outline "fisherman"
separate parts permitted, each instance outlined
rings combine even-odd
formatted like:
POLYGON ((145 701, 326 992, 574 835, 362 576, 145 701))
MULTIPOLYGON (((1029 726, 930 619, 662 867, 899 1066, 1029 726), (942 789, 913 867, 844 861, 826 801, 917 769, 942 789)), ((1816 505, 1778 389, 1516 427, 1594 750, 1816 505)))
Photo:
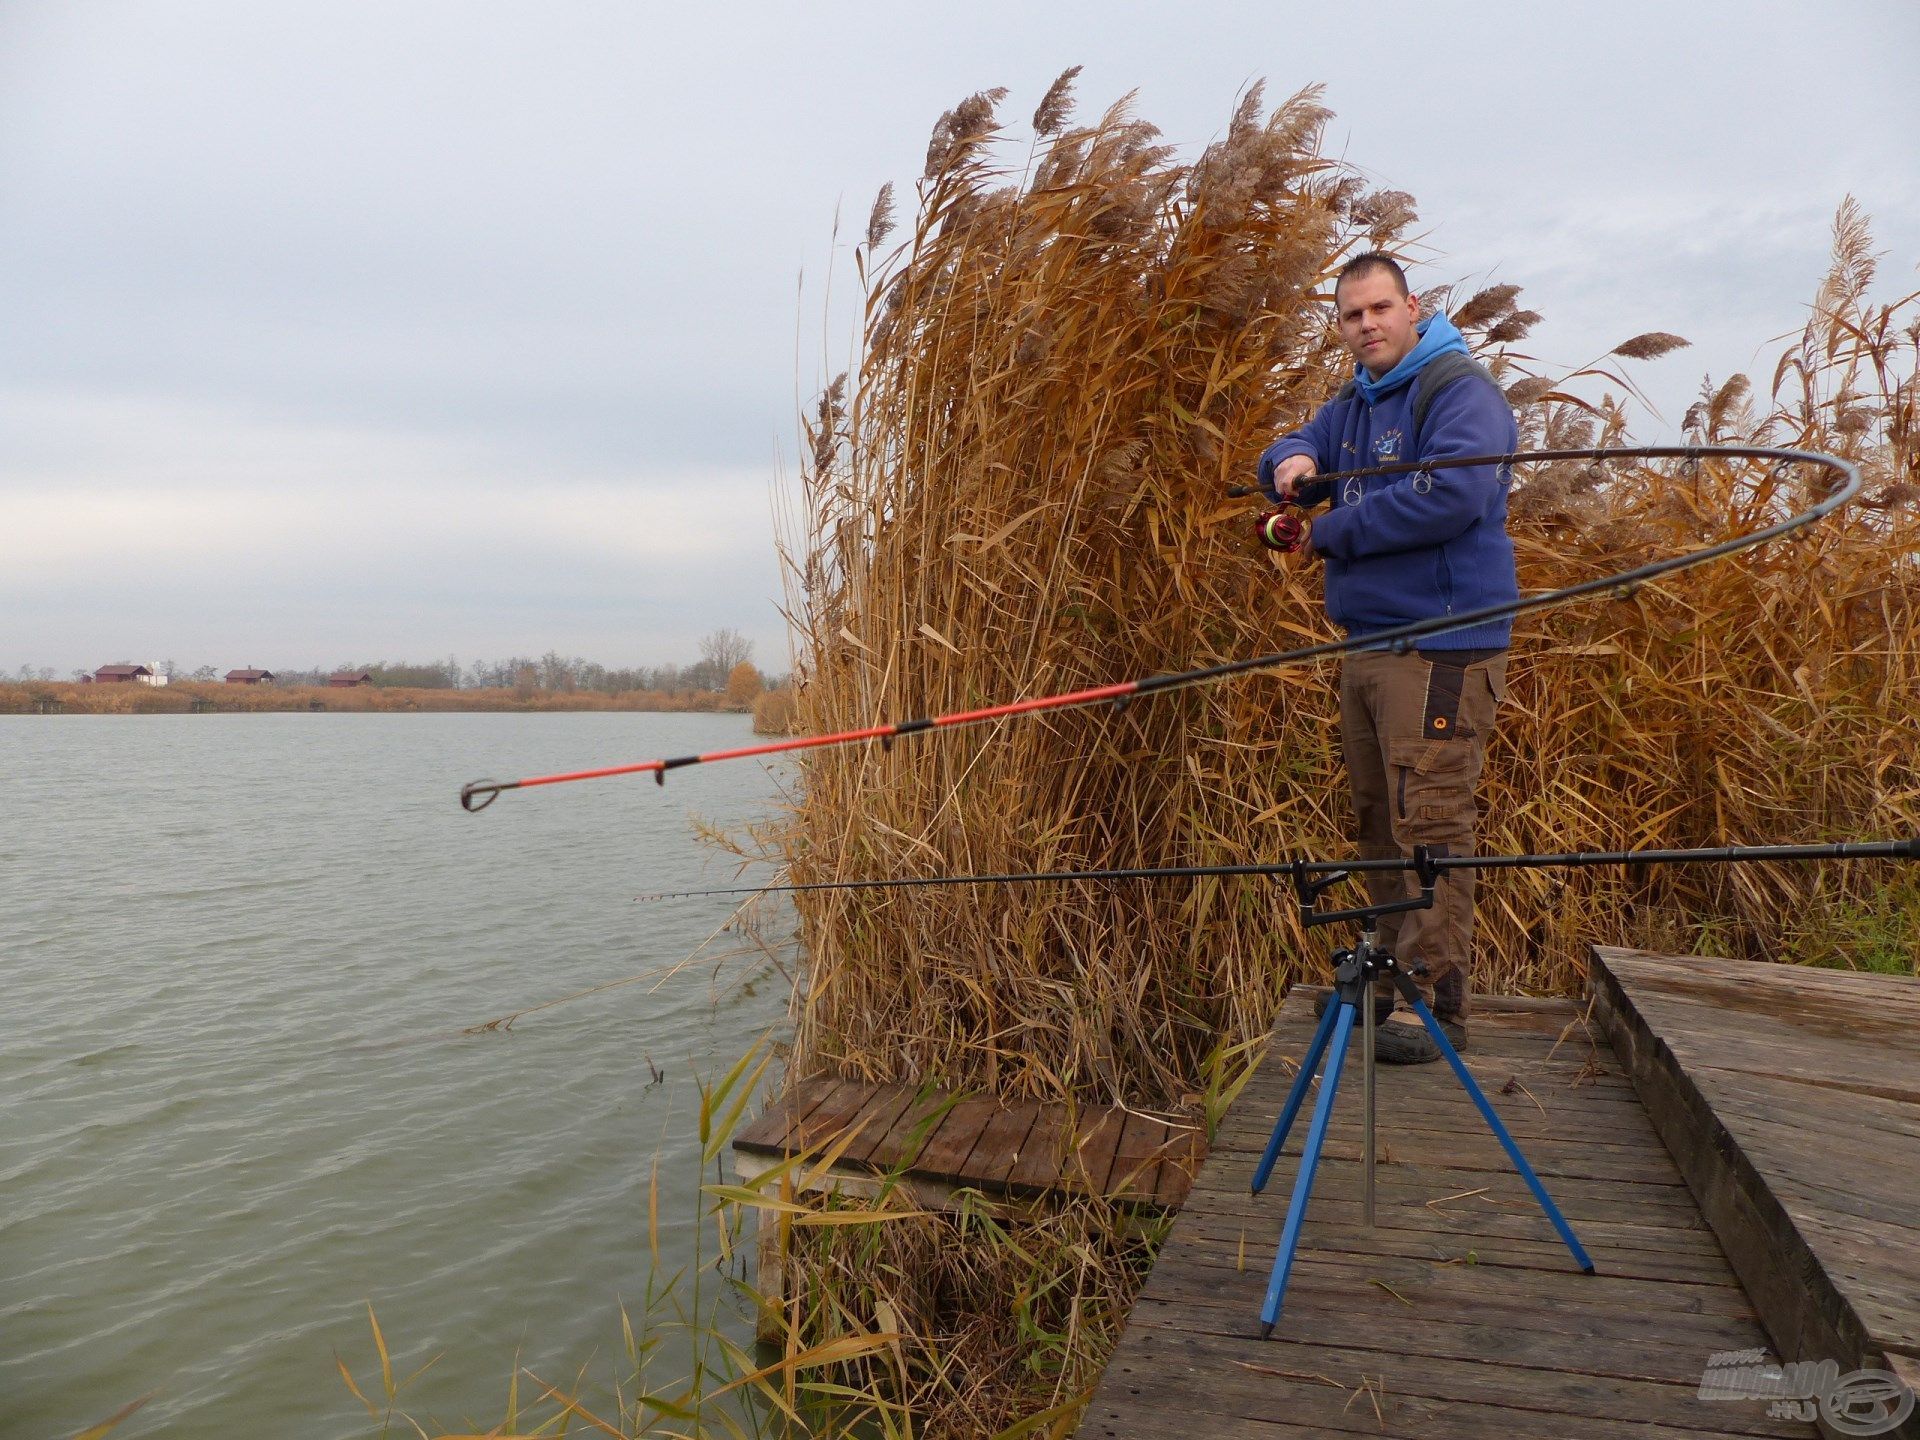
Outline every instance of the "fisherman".
MULTIPOLYGON (((1353 638, 1518 599, 1514 554, 1506 529, 1510 467, 1492 464, 1315 482, 1317 474, 1444 458, 1509 454, 1517 448, 1517 423, 1503 393, 1443 312, 1425 319, 1396 260, 1374 251, 1353 259, 1339 272, 1334 293, 1339 335, 1357 363, 1354 377, 1302 427, 1269 446, 1259 461, 1259 487, 1281 507, 1259 517, 1259 536, 1271 549, 1323 559, 1328 615, 1353 638)), ((1472 854, 1476 845, 1476 788, 1504 685, 1511 621, 1503 619, 1423 637, 1404 654, 1382 645, 1345 656, 1340 679, 1341 734, 1360 853, 1365 858, 1408 858, 1423 843, 1437 856, 1472 854)), ((1423 962, 1430 1007, 1455 1049, 1465 1049, 1474 920, 1474 870, 1453 868, 1440 875, 1433 907, 1381 917, 1377 943, 1407 966, 1423 962)), ((1391 1023, 1377 1031, 1376 1058, 1387 1063, 1425 1063, 1439 1058, 1439 1047, 1420 1027, 1391 1023)), ((1414 893, 1410 874, 1367 872, 1373 903, 1389 903, 1414 893)), ((1384 1022, 1393 1012, 1395 991, 1383 983, 1374 991, 1375 1017, 1384 1022)))

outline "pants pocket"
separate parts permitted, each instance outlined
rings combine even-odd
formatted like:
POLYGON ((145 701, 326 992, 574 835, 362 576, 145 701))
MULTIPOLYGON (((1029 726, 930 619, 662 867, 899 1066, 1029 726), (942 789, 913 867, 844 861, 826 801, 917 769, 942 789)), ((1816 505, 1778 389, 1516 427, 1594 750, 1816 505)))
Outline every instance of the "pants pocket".
POLYGON ((1479 673, 1485 681, 1494 710, 1507 698, 1507 655, 1501 654, 1493 659, 1470 667, 1470 671, 1479 673))
POLYGON ((1432 843, 1471 838, 1476 815, 1474 791, 1477 778, 1473 741, 1463 738, 1398 740, 1389 742, 1388 759, 1394 792, 1393 803, 1396 827, 1405 843, 1432 843))

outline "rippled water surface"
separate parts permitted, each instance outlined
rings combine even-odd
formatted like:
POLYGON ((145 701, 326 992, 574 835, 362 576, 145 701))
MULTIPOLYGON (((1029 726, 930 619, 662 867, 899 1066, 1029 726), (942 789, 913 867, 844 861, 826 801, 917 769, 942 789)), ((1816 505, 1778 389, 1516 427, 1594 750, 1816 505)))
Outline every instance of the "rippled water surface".
POLYGON ((731 877, 731 866, 693 837, 689 815, 733 825, 771 813, 780 777, 747 763, 686 772, 668 782, 617 780, 506 795, 483 815, 458 809, 458 783, 745 743, 745 717, 629 714, 0 717, 0 1436, 66 1437, 150 1390, 157 1396, 115 1435, 325 1437, 373 1433, 336 1373, 333 1352, 377 1379, 365 1307, 371 1301, 402 1371, 446 1353, 409 1391, 412 1408, 446 1424, 499 1422, 514 1358, 565 1379, 590 1359, 611 1380, 619 1344, 618 1306, 645 1286, 647 1172, 660 1154, 670 1269, 692 1243, 695 1080, 715 1075, 785 1016, 787 982, 762 961, 705 962, 663 985, 633 984, 522 1018, 511 1031, 461 1035, 462 1028, 683 958, 727 915, 723 900, 634 905, 636 892, 731 877))

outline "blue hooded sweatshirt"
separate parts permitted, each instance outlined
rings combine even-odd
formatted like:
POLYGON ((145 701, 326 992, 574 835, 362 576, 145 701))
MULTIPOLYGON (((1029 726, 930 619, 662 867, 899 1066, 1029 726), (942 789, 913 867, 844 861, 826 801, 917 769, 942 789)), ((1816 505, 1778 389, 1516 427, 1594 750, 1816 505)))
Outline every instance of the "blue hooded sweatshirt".
MULTIPOLYGON (((1331 508, 1314 520, 1310 540, 1326 562, 1325 593, 1329 616, 1353 637, 1518 599, 1513 547, 1505 530, 1510 467, 1485 465, 1377 476, 1334 483, 1309 481, 1296 489, 1299 501, 1310 508, 1328 500, 1331 508)), ((1438 355, 1466 351, 1464 339, 1445 315, 1420 322, 1415 348, 1378 381, 1357 367, 1354 386, 1321 408, 1307 425, 1275 442, 1261 455, 1258 484, 1272 498, 1274 466, 1293 455, 1310 455, 1321 473, 1448 457, 1511 453, 1517 446, 1516 418, 1500 390, 1475 373, 1456 379, 1435 394, 1419 434, 1411 433, 1421 371, 1438 355)), ((1422 638, 1420 649, 1504 648, 1510 641, 1511 621, 1502 620, 1422 638)))

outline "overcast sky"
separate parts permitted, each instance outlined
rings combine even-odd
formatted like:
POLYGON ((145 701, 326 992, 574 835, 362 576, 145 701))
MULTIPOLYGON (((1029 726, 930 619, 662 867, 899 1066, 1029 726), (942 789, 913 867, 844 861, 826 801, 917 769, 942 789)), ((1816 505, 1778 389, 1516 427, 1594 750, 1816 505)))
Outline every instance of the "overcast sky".
POLYGON ((822 319, 825 276, 850 289, 847 252, 828 243, 837 207, 851 237, 881 182, 910 190, 938 114, 970 91, 1004 84, 1017 133, 1054 75, 1077 63, 1083 114, 1137 88, 1137 110, 1191 156, 1221 131, 1243 86, 1264 77, 1272 99, 1319 81, 1336 116, 1328 144, 1377 182, 1415 194, 1433 257, 1418 283, 1514 281, 1546 319, 1527 348, 1572 365, 1649 328, 1685 334, 1695 347, 1634 371, 1666 415, 1640 427, 1647 440, 1671 437, 1700 376, 1746 368, 1804 318, 1841 196, 1852 192, 1876 220, 1887 298, 1920 284, 1920 5, 1900 3, 1288 4, 835 5, 584 3, 0 0, 0 671, 172 658, 189 668, 564 651, 617 665, 694 659, 699 635, 729 625, 753 637, 763 667, 785 669, 770 499, 795 450, 796 397, 838 367, 848 338, 822 319))

